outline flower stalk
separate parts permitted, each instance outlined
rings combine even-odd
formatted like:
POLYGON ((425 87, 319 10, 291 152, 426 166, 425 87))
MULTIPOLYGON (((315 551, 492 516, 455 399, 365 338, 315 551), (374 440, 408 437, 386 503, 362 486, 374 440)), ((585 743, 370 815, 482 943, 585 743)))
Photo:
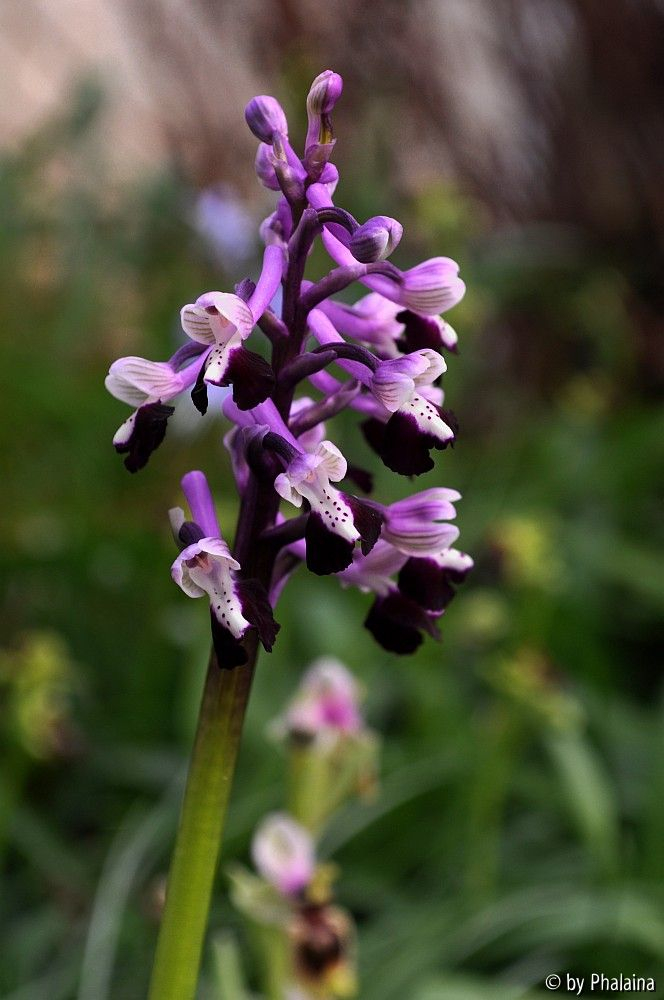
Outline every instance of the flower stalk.
POLYGON ((187 1000, 194 998, 215 873, 223 835, 225 820, 257 654, 256 641, 246 663, 231 670, 220 670, 212 651, 207 672, 192 755, 169 877, 165 908, 161 924, 149 995, 150 1000, 187 1000))

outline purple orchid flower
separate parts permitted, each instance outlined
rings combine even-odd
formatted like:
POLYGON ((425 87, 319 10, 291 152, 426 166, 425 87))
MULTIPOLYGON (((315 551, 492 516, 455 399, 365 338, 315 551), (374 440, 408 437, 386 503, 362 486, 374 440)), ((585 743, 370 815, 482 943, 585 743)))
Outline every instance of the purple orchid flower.
MULTIPOLYGON (((352 564, 337 576, 343 586, 353 586, 365 593, 372 593, 376 596, 365 623, 377 641, 387 650, 398 653, 411 653, 420 645, 424 634, 438 638, 437 620, 444 612, 455 595, 455 586, 463 582, 473 566, 472 557, 448 546, 459 534, 454 526, 442 525, 436 541, 432 534, 428 548, 424 536, 417 534, 416 525, 426 523, 425 506, 439 504, 449 510, 458 493, 441 489, 429 491, 395 504, 392 508, 403 505, 396 518, 400 530, 393 545, 389 528, 390 519, 388 507, 381 538, 366 557, 358 551, 354 553, 352 564), (403 514, 411 503, 414 517, 403 514), (427 497, 427 493, 439 493, 438 499, 427 497), (416 512, 418 508, 422 516, 421 522, 416 512)), ((444 517, 455 515, 439 508, 438 515, 444 517)), ((436 521, 429 521, 429 528, 433 529, 436 521)))
POLYGON ((315 78, 310 88, 306 103, 308 120, 308 127, 305 142, 305 152, 303 162, 306 166, 309 183, 315 180, 321 180, 336 143, 332 125, 331 114, 342 93, 343 83, 341 76, 331 70, 326 70, 315 78))
POLYGON ((193 470, 182 479, 183 490, 188 500, 193 520, 187 522, 181 509, 175 508, 171 513, 171 520, 177 540, 184 547, 172 565, 172 577, 186 595, 195 598, 205 596, 209 598, 213 640, 220 666, 230 668, 246 662, 247 656, 242 641, 251 629, 255 629, 265 649, 271 651, 279 626, 274 620, 268 597, 260 581, 240 577, 238 573, 241 568, 221 536, 211 493, 204 474, 193 470))
POLYGON ((360 541, 363 553, 368 553, 378 539, 383 518, 376 509, 353 495, 338 490, 331 484, 345 478, 348 463, 337 447, 331 441, 322 441, 313 452, 296 453, 286 467, 275 479, 274 488, 281 497, 298 508, 306 501, 309 507, 305 536, 307 544, 306 562, 309 569, 319 575, 337 572, 350 564, 356 542, 360 541))
POLYGON ((268 397, 274 386, 274 375, 270 366, 259 354, 244 348, 243 343, 253 329, 253 317, 247 304, 236 295, 217 292, 201 295, 194 304, 183 307, 181 314, 182 328, 192 339, 211 347, 205 362, 201 368, 192 398, 196 406, 203 414, 207 411, 208 403, 206 385, 224 386, 233 385, 234 398, 241 408, 249 409, 268 397))
POLYGON ((344 664, 332 657, 320 657, 307 669, 294 696, 288 706, 284 716, 276 720, 275 733, 286 735, 298 743, 311 742, 326 747, 333 746, 338 739, 361 733, 365 727, 360 707, 361 699, 361 689, 356 679, 344 664))
POLYGON ((261 822, 254 835, 251 848, 252 857, 257 870, 280 894, 288 898, 299 895, 311 881, 316 866, 314 841, 310 833, 287 814, 283 813, 272 813, 261 822))
MULTIPOLYGON (((380 405, 363 428, 368 441, 390 470, 406 475, 418 475, 434 467, 429 451, 445 449, 455 439, 455 419, 425 394, 432 384, 447 368, 442 357, 428 348, 416 352, 380 362, 368 355, 360 355, 362 362, 340 360, 339 364, 367 386, 380 405)), ((310 328, 321 345, 333 345, 344 341, 322 310, 314 310, 309 318, 310 328)))
POLYGON ((174 411, 174 406, 167 405, 195 382, 200 365, 200 354, 206 349, 202 346, 192 344, 181 347, 168 362, 156 362, 132 356, 119 359, 111 365, 105 384, 106 388, 115 398, 137 408, 119 428, 113 438, 113 443, 118 453, 126 454, 125 465, 129 471, 135 472, 144 467, 153 451, 160 445, 164 438, 168 419, 174 411))
POLYGON ((360 414, 365 437, 389 469, 403 476, 420 475, 434 468, 433 453, 454 444, 457 428, 453 413, 444 408, 440 382, 447 368, 440 351, 456 352, 457 334, 440 314, 457 305, 466 290, 455 261, 441 255, 402 270, 388 259, 398 247, 403 231, 398 221, 382 214, 361 222, 334 202, 338 171, 330 161, 336 142, 331 116, 344 87, 339 75, 327 69, 313 81, 307 100, 307 134, 301 156, 290 145, 288 121, 281 105, 272 96, 255 97, 246 108, 246 121, 259 142, 254 169, 262 186, 278 193, 274 210, 259 228, 266 249, 258 282, 244 281, 233 290, 203 292, 182 308, 181 323, 188 340, 167 363, 127 357, 113 363, 106 383, 110 393, 135 408, 113 440, 131 472, 141 468, 161 442, 178 397, 188 390, 201 415, 221 402, 207 396, 209 385, 230 388, 220 407, 228 428, 224 438, 242 503, 233 552, 222 538, 203 473, 190 473, 182 483, 192 514, 189 522, 181 511, 172 515, 180 551, 172 576, 187 595, 209 599, 214 642, 220 666, 231 667, 246 659, 251 633, 270 649, 278 629, 270 608, 300 563, 316 574, 336 574, 341 586, 353 586, 375 598, 365 623, 379 642, 395 652, 413 652, 425 634, 437 635, 437 623, 473 562, 457 550, 456 491, 434 486, 390 505, 357 496, 349 482, 370 493, 372 475, 348 462, 334 441, 333 419, 346 408, 360 414), (317 283, 305 280, 306 262, 317 238, 332 259, 332 268, 317 283), (357 280, 368 290, 352 305, 334 298, 357 280), (298 509, 293 517, 281 511, 282 502, 298 509), (252 349, 261 335, 265 350, 252 349))

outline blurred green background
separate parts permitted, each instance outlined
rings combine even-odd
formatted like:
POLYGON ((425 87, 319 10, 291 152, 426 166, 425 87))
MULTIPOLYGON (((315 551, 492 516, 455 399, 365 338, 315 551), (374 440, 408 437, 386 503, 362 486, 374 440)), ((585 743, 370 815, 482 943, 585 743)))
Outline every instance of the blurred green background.
MULTIPOLYGON (((460 355, 449 357, 445 397, 461 421, 458 443, 416 487, 442 484, 460 489, 461 546, 476 558, 476 569, 445 617, 442 642, 403 660, 378 649, 361 625, 370 599, 299 571, 277 609, 282 628, 274 653, 259 664, 233 800, 224 858, 244 860, 255 822, 282 802, 284 762, 266 739, 266 724, 281 710, 308 661, 325 652, 341 658, 366 685, 368 720, 384 737, 382 789, 375 803, 347 807, 327 832, 322 849, 341 865, 339 898, 359 924, 360 996, 366 1000, 481 1000, 541 996, 547 973, 664 976, 664 802, 661 519, 655 488, 661 479, 664 415, 657 405, 662 203, 653 172, 662 147, 649 110, 657 95, 650 74, 659 44, 649 22, 632 25, 632 54, 620 32, 621 3, 609 25, 593 4, 572 4, 575 78, 551 68, 525 33, 513 35, 519 5, 496 5, 513 48, 496 48, 504 77, 520 84, 521 148, 531 155, 520 183, 489 115, 483 131, 460 95, 478 85, 471 61, 452 86, 425 61, 435 38, 410 5, 381 4, 385 18, 363 51, 364 16, 335 3, 314 32, 295 3, 286 33, 286 6, 266 5, 283 35, 271 37, 256 87, 283 98, 300 137, 307 84, 328 63, 345 75, 347 88, 337 117, 339 202, 361 219, 380 212, 399 217, 407 233, 395 259, 402 267, 439 252, 458 259, 469 291, 450 317, 460 336, 460 355)), ((127 413, 102 388, 108 364, 122 353, 167 358, 176 342, 178 309, 202 292, 257 273, 258 246, 242 240, 267 211, 252 177, 252 143, 241 136, 243 102, 257 91, 242 77, 237 104, 221 101, 233 67, 220 71, 218 99, 234 131, 217 133, 184 85, 178 94, 189 130, 162 111, 162 142, 155 160, 118 173, 105 117, 113 103, 112 76, 90 76, 77 64, 59 101, 6 144, 0 160, 0 292, 3 483, 0 844, 0 995, 7 1000, 133 1000, 144 995, 156 934, 157 916, 206 659, 207 616, 171 584, 167 509, 179 501, 179 477, 190 468, 204 468, 219 499, 223 527, 230 536, 237 503, 218 421, 183 412, 145 471, 132 478, 112 450, 110 437, 127 413), (199 192, 217 184, 214 226, 199 192)), ((352 418, 333 433, 347 456, 376 470, 376 496, 394 500, 413 488, 377 466, 352 418)), ((228 903, 221 870, 210 932, 242 926, 228 903)), ((456 17, 456 36, 480 62, 483 56, 456 17)), ((201 996, 217 996, 208 957, 201 996)), ((256 67, 249 43, 231 59, 256 67)), ((246 30, 264 31, 265 11, 246 30)))

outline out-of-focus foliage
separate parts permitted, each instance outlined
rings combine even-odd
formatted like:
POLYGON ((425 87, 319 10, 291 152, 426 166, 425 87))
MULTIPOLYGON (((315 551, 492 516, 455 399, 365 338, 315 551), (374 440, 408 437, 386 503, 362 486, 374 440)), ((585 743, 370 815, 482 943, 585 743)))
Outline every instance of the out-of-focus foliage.
MULTIPOLYGON (((664 768, 661 681, 656 655, 664 597, 654 488, 664 439, 664 416, 650 400, 629 305, 633 292, 621 268, 568 230, 497 228, 476 199, 448 187, 428 186, 399 205, 396 192, 378 206, 373 190, 358 186, 344 192, 359 215, 387 209, 407 225, 401 263, 423 249, 458 256, 470 293, 451 318, 460 335, 461 356, 450 359, 445 389, 462 427, 459 443, 418 486, 458 486, 463 544, 478 566, 445 617, 442 646, 429 644, 411 660, 386 655, 360 626, 369 598, 340 590, 334 580, 295 577, 277 611, 282 628, 274 653, 260 661, 234 796, 224 856, 245 861, 252 827, 279 802, 275 781, 283 769, 264 731, 292 692, 304 665, 321 652, 338 656, 360 676, 368 691, 367 716, 384 738, 383 786, 375 801, 346 808, 327 832, 323 851, 342 867, 338 896, 359 924, 360 996, 366 1000, 513 1000, 541 995, 548 972, 664 975, 664 768)), ((178 478, 192 466, 205 469, 219 498, 225 532, 234 525, 235 493, 221 442, 222 424, 182 412, 147 469, 131 478, 109 443, 125 412, 101 387, 109 362, 120 354, 168 357, 177 334, 178 307, 207 288, 229 286, 243 274, 222 272, 191 228, 193 194, 167 172, 127 191, 108 184, 92 92, 0 164, 0 300, 4 492, 2 650, 0 661, 1 810, 0 994, 7 1000, 134 1000, 144 994, 206 654, 207 616, 172 587, 166 510, 178 500, 178 478), (71 172, 71 147, 86 171, 71 172)), ((242 932, 222 890, 214 908, 203 995, 214 997, 222 952, 238 953, 220 931, 242 932)), ((355 426, 342 428, 344 452, 375 468, 355 426)), ((253 984, 249 952, 243 947, 244 976, 253 984)), ((377 470, 379 496, 393 480, 377 470)))

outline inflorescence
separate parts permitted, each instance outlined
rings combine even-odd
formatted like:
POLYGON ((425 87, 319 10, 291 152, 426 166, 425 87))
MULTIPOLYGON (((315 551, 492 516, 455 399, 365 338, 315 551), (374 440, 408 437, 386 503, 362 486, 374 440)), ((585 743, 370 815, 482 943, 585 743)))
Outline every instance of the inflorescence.
POLYGON ((437 637, 437 622, 473 564, 472 559, 452 546, 460 533, 452 523, 459 492, 434 486, 388 506, 352 491, 371 492, 371 474, 350 464, 327 435, 325 423, 347 408, 361 414, 364 437, 392 472, 413 477, 433 469, 432 452, 453 445, 458 428, 453 413, 443 408, 443 393, 438 383, 447 366, 440 351, 455 352, 458 336, 440 314, 457 304, 466 290, 453 260, 438 256, 404 271, 387 261, 401 239, 402 227, 396 220, 380 215, 360 224, 332 199, 340 176, 330 160, 335 144, 331 115, 342 89, 341 76, 327 69, 314 80, 307 99, 308 129, 302 158, 290 147, 286 117, 279 103, 270 96, 255 97, 244 111, 248 126, 260 142, 254 167, 262 185, 279 193, 276 209, 259 228, 265 245, 262 271, 256 283, 246 279, 231 292, 208 291, 181 309, 181 326, 188 339, 166 363, 128 356, 113 363, 105 384, 113 396, 135 408, 112 440, 130 472, 141 470, 163 439, 177 397, 188 391, 201 415, 208 410, 208 386, 227 387, 221 410, 232 426, 223 441, 230 453, 241 503, 233 553, 223 539, 209 487, 202 472, 188 472, 182 483, 191 516, 171 510, 171 522, 181 551, 173 566, 173 578, 188 596, 209 598, 214 645, 220 667, 230 668, 246 661, 249 636, 270 651, 278 630, 272 610, 289 575, 303 562, 315 575, 335 574, 341 583, 376 595, 365 623, 379 644, 396 653, 413 653, 425 633, 437 637), (318 237, 335 265, 324 278, 312 283, 304 278, 307 258, 318 237), (357 280, 369 291, 352 306, 333 298, 357 280), (272 347, 270 360, 245 345, 258 330, 272 347), (282 500, 302 513, 288 518, 281 511, 282 500), (334 365, 348 377, 340 378, 328 370, 334 365), (281 288, 281 310, 273 307, 281 288))

